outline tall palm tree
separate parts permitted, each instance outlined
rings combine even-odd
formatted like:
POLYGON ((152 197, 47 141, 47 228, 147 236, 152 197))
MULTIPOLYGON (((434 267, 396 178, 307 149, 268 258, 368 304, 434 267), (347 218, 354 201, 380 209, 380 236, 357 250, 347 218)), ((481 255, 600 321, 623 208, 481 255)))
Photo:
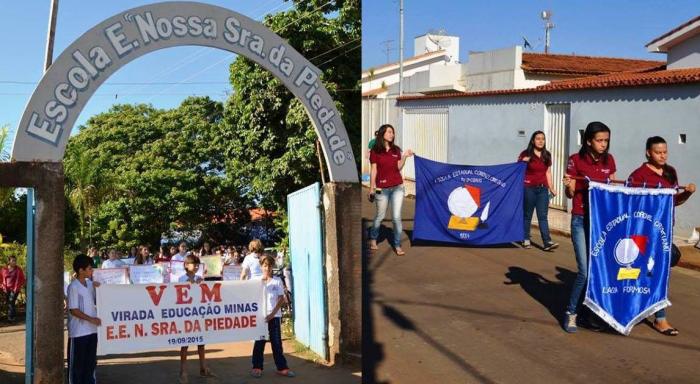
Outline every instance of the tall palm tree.
POLYGON ((69 201, 78 214, 81 246, 88 240, 90 244, 92 240, 91 225, 92 217, 100 199, 100 194, 96 185, 96 181, 97 177, 95 168, 91 166, 91 156, 85 148, 81 148, 76 151, 76 155, 71 163, 66 165, 66 174, 69 182, 66 185, 69 201), (86 221, 89 227, 90 228, 86 228, 86 221))

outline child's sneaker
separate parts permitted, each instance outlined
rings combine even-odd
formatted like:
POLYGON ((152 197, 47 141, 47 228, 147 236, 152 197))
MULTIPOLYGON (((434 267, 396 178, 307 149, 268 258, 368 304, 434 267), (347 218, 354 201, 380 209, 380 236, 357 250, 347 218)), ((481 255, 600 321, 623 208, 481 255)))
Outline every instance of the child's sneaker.
POLYGON ((522 247, 526 249, 530 249, 531 248, 531 244, 530 240, 524 240, 522 243, 522 247))
POLYGON ((290 377, 295 377, 296 375, 294 372, 289 369, 284 369, 282 370, 278 370, 276 373, 281 376, 290 377))
POLYGON ((559 246, 559 244, 555 242, 548 242, 543 248, 544 251, 551 251, 553 250, 559 246))
POLYGON ((262 376, 262 370, 260 369, 255 368, 251 370, 251 376, 255 378, 261 378, 262 376))
POLYGON ((577 330, 577 326, 576 322, 577 316, 576 314, 571 314, 567 312, 565 315, 564 326, 564 330, 568 333, 575 333, 577 330))

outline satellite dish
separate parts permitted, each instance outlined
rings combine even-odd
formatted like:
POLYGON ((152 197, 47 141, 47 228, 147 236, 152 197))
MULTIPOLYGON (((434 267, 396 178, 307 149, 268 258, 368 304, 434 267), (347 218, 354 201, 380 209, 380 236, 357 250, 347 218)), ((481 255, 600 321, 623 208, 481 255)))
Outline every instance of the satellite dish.
POLYGON ((429 40, 435 44, 438 48, 439 51, 450 46, 452 41, 451 41, 450 37, 446 36, 446 32, 444 29, 440 29, 436 30, 433 29, 428 32, 427 36, 429 40))

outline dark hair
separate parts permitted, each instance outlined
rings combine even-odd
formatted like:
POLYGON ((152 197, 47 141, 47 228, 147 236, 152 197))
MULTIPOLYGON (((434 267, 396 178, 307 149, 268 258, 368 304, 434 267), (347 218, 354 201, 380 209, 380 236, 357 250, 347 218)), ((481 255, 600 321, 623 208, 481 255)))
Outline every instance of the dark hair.
MULTIPOLYGON (((375 143, 372 149, 372 151, 379 153, 385 152, 385 144, 384 135, 387 129, 391 128, 395 136, 396 134, 396 130, 392 125, 388 124, 383 124, 385 125, 380 126, 376 133, 376 138, 375 143)), ((390 147, 390 151, 398 150, 400 152, 401 150, 395 143, 396 135, 393 141, 389 143, 390 147)))
MULTIPOLYGON (((534 143, 535 137, 539 134, 545 135, 543 131, 538 130, 533 133, 529 141, 527 149, 525 151, 531 162, 534 155, 534 151, 535 147, 534 143)), ((541 154, 541 158, 546 165, 551 164, 551 154, 546 148, 546 141, 545 145, 542 150, 541 154)))
POLYGON ((184 264, 193 263, 199 265, 197 264, 201 264, 200 261, 199 257, 191 254, 185 257, 184 264))
MULTIPOLYGON (((648 161, 652 158, 648 155, 648 151, 650 151, 655 144, 666 144, 666 141, 662 137, 658 136, 651 136, 646 141, 646 151, 645 155, 648 161)), ((677 175, 672 171, 670 166, 667 163, 663 165, 662 172, 662 176, 666 179, 672 184, 677 184, 677 175)))
POLYGON ((75 258, 73 262, 73 270, 77 273, 78 273, 80 269, 85 269, 89 266, 90 266, 94 267, 92 258, 89 257, 83 254, 78 254, 75 258))
POLYGON ((275 258, 271 255, 266 253, 266 254, 261 257, 259 261, 261 266, 266 263, 272 268, 273 268, 276 266, 276 262, 275 258))
MULTIPOLYGON (((595 121, 588 124, 585 130, 583 139, 581 147, 578 153, 580 158, 583 158, 587 152, 590 152, 590 147, 587 143, 593 140, 596 134, 600 132, 604 132, 611 133, 610 128, 602 122, 595 121)), ((610 147, 609 142, 607 147, 601 156, 602 163, 607 165, 608 155, 608 151, 610 147)))

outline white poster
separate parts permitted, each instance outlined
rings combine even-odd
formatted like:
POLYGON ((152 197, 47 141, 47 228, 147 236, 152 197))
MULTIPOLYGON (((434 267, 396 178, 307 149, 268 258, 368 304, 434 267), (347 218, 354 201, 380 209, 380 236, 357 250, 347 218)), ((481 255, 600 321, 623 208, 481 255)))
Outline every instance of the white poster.
POLYGON ((132 283, 135 284, 162 283, 164 282, 164 274, 165 276, 167 266, 163 264, 153 264, 149 265, 131 265, 129 268, 129 276, 132 283))
POLYGON ((227 265, 223 267, 223 280, 240 280, 240 276, 242 269, 243 268, 239 265, 227 265))
POLYGON ((107 268, 105 269, 94 269, 93 274, 93 281, 99 282, 101 284, 129 284, 128 273, 128 268, 107 268))
POLYGON ((162 349, 174 349, 181 346, 267 339, 267 331, 264 312, 263 285, 261 279, 235 282, 206 282, 199 284, 180 283, 164 284, 104 285, 97 288, 97 308, 102 324, 98 329, 98 355, 141 352, 162 349))

